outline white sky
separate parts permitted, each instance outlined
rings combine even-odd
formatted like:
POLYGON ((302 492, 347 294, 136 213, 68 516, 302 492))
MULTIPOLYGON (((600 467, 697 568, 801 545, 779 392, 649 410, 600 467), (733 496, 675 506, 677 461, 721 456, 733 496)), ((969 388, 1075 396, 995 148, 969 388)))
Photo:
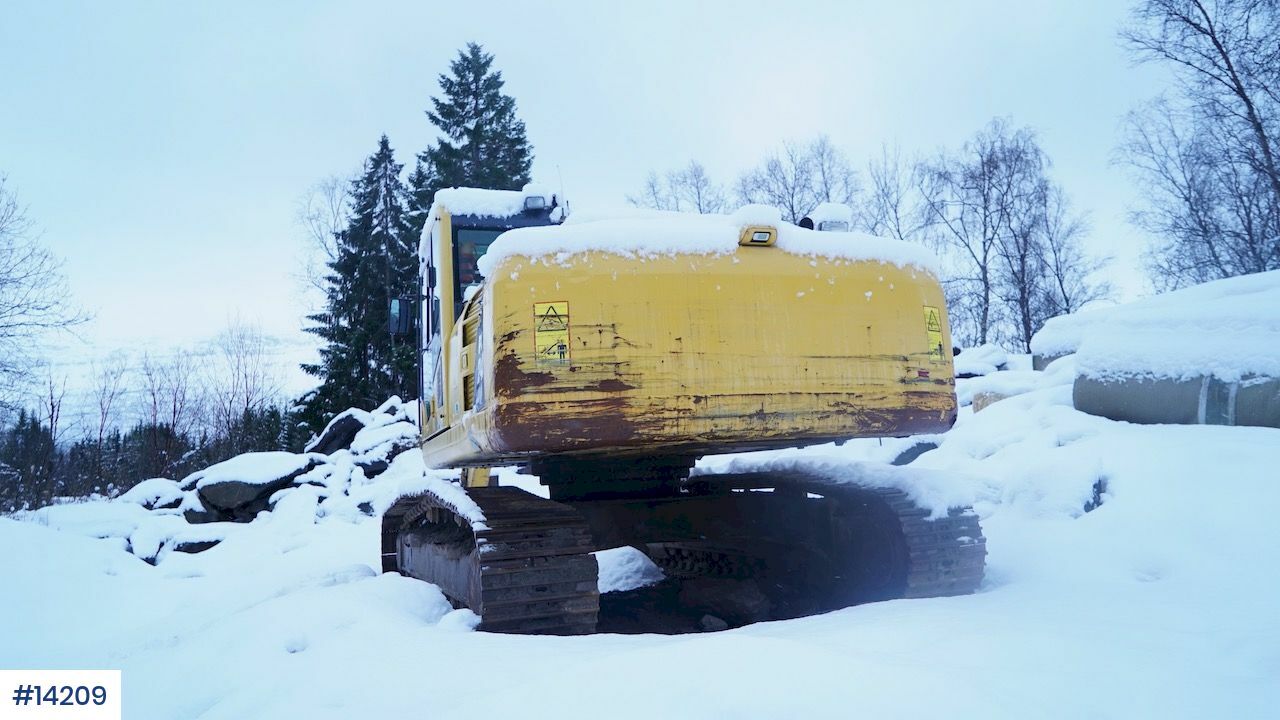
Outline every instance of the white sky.
POLYGON ((423 112, 438 89, 435 78, 468 40, 494 53, 535 149, 534 178, 563 186, 576 207, 618 203, 639 189, 646 174, 698 160, 726 183, 786 140, 805 140, 824 132, 859 165, 889 141, 912 153, 957 146, 997 114, 1034 128, 1075 205, 1092 217, 1091 247, 1115 256, 1114 274, 1128 297, 1144 293, 1137 257, 1145 240, 1124 218, 1137 196, 1127 170, 1112 163, 1125 111, 1167 87, 1161 70, 1133 66, 1116 39, 1127 2, 907 2, 671 3, 259 3, 71 2, 10 0, 0 19, 0 168, 26 203, 48 246, 64 257, 73 293, 96 318, 83 332, 89 355, 117 348, 158 350, 211 337, 234 318, 256 323, 272 334, 296 343, 305 305, 297 275, 305 243, 295 221, 296 203, 310 185, 327 175, 354 171, 386 132, 405 165, 436 136, 423 112))

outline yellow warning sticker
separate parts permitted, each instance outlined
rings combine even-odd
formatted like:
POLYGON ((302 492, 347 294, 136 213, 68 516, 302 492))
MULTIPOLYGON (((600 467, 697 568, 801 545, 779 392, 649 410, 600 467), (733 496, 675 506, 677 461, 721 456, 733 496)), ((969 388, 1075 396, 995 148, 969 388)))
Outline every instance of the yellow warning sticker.
POLYGON ((570 360, 570 342, 569 303, 565 301, 534 303, 535 342, 536 364, 541 365, 568 365, 570 360))
POLYGON ((935 362, 941 362, 944 357, 944 348, 942 335, 941 314, 937 307, 923 305, 926 332, 931 360, 935 362))

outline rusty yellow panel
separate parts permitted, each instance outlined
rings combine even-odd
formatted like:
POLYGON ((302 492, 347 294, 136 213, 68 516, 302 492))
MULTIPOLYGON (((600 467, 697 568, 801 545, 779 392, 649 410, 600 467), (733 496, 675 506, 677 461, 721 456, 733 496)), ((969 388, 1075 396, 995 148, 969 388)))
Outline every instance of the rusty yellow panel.
MULTIPOLYGON (((732 254, 627 258, 599 252, 580 253, 548 264, 517 256, 504 260, 484 288, 485 317, 477 373, 482 373, 483 401, 462 419, 466 431, 445 433, 428 451, 433 466, 494 464, 548 453, 690 455, 801 445, 853 437, 896 436, 945 430, 955 420, 956 404, 949 342, 943 298, 938 281, 925 271, 883 263, 791 255, 775 247, 742 247, 732 254)), ((833 234, 832 243, 857 241, 833 234)))

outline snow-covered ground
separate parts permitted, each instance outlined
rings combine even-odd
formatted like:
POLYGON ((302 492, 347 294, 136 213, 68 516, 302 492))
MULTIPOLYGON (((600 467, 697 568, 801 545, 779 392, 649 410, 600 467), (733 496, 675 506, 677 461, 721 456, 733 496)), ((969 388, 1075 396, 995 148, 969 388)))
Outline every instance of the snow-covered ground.
MULTIPOLYGON (((322 488, 303 484, 281 495, 275 509, 249 524, 232 524, 222 543, 198 555, 170 552, 153 566, 125 551, 124 539, 152 514, 127 500, 60 506, 0 522, 0 605, 4 622, 0 668, 122 668, 126 718, 559 718, 639 717, 1276 718, 1280 695, 1280 488, 1274 468, 1280 430, 1246 427, 1129 425, 1086 415, 1072 409, 1069 363, 1009 384, 1024 392, 962 419, 911 467, 955 475, 944 499, 973 503, 988 535, 988 574, 982 590, 973 596, 876 603, 807 618, 700 635, 603 635, 571 638, 504 636, 473 632, 474 616, 453 610, 433 585, 378 572, 378 519, 361 511, 359 502, 382 504, 398 484, 421 482, 423 470, 415 453, 405 453, 373 481, 353 483, 349 496, 321 500, 322 488), (1102 485, 1102 506, 1083 511, 1102 485)), ((843 445, 703 461, 706 468, 761 461, 827 463, 892 458, 905 442, 854 441, 843 445)), ((602 578, 612 588, 650 570, 626 552, 602 555, 602 578)), ((962 383, 1000 382, 998 373, 962 383)))

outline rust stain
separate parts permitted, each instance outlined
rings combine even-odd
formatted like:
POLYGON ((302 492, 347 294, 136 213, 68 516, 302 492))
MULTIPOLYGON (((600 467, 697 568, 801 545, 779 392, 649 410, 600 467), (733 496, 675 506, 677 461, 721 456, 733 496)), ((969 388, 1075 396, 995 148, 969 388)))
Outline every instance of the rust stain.
POLYGON ((591 386, 583 388, 583 390, 609 392, 622 392, 635 389, 636 387, 618 379, 606 379, 598 382, 591 386))
POLYGON ((637 443, 640 439, 637 423, 632 419, 627 399, 621 395, 568 402, 509 401, 499 404, 495 411, 496 443, 500 452, 536 452, 544 454, 614 446, 625 446, 637 443))
POLYGON ((495 365, 494 372, 496 394, 503 397, 516 396, 529 389, 554 382, 556 378, 551 372, 525 372, 521 370, 519 356, 514 352, 509 352, 501 357, 495 365))

